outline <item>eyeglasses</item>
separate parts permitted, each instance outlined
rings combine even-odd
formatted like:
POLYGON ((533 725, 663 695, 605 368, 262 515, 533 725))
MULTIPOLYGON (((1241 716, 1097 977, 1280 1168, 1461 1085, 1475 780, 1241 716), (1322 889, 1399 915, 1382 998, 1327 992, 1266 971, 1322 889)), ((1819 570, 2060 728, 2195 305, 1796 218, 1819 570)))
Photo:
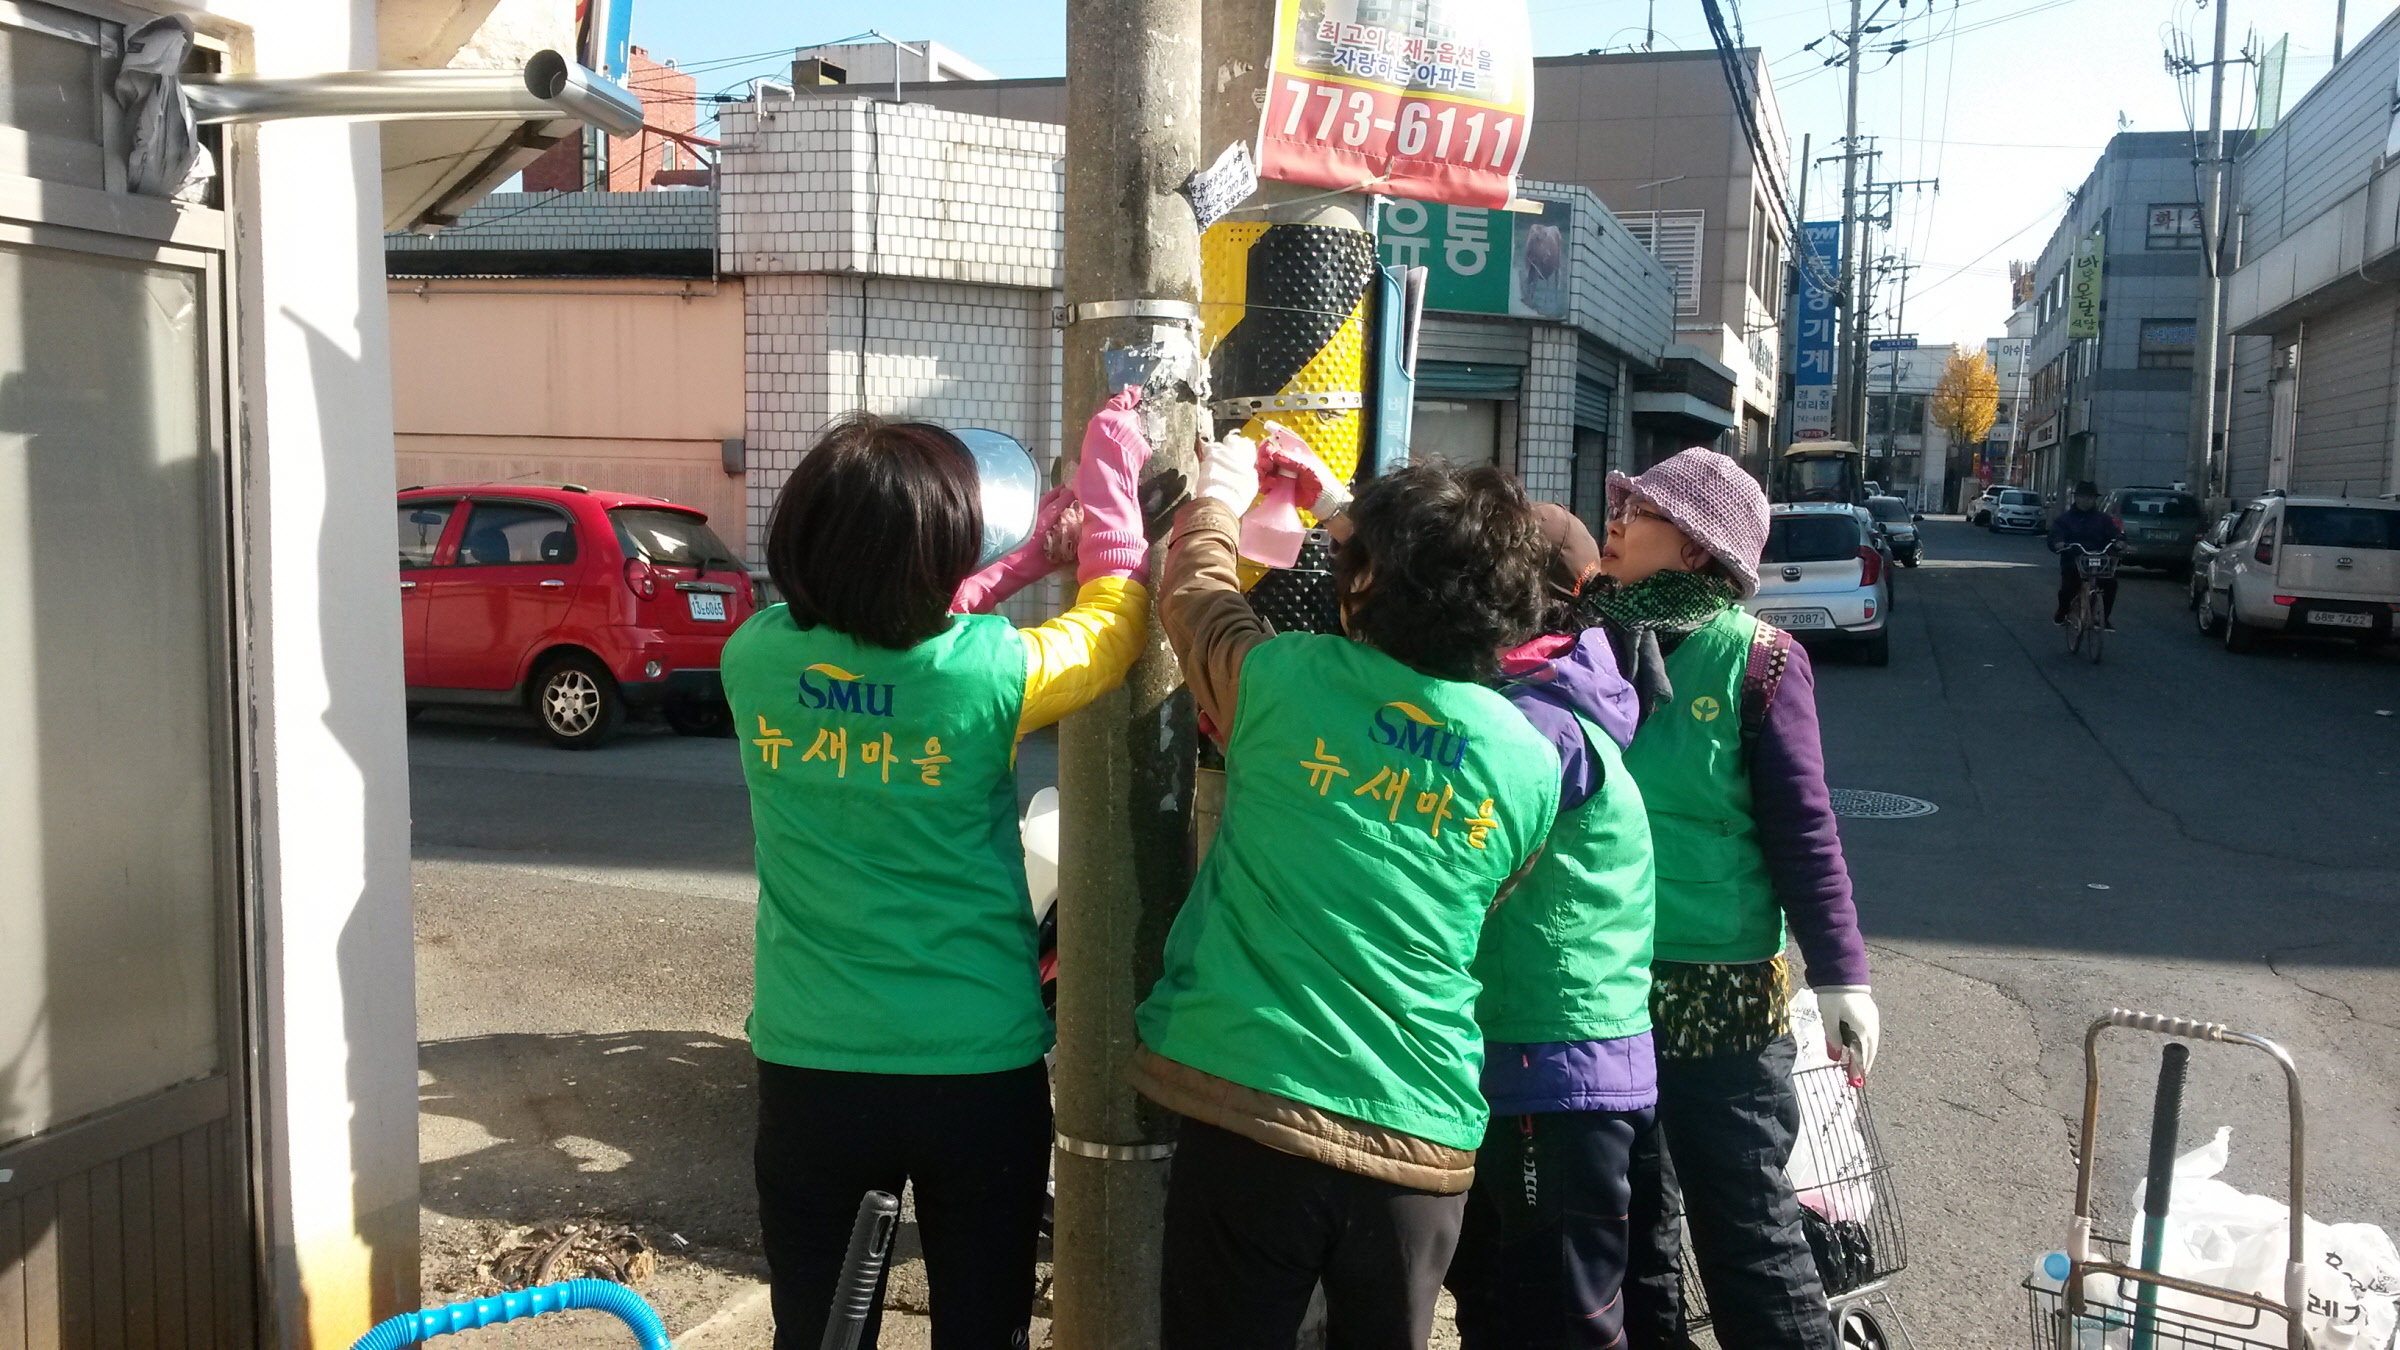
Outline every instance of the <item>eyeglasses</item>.
POLYGON ((1628 497, 1610 516, 1611 523, 1628 524, 1640 519, 1656 520, 1672 524, 1671 518, 1628 497))

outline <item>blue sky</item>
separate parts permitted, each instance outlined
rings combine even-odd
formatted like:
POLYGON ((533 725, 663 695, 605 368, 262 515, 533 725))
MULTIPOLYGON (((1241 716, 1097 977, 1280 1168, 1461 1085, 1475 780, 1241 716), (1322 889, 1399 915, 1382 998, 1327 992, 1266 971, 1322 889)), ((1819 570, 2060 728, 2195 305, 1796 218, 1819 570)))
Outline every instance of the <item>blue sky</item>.
MULTIPOLYGON (((2216 13, 2192 0, 1866 0, 1893 28, 1879 40, 1910 39, 1910 51, 1862 63, 1861 133, 1882 136, 1884 178, 1940 178, 1942 192, 1913 194, 1900 201, 1891 243, 1926 265, 1917 273, 1906 325, 1929 341, 1978 341, 1997 333, 2008 312, 2005 263, 2037 254, 2066 201, 2121 118, 2135 131, 2183 130, 2189 125, 2184 90, 2162 70, 2162 49, 2178 29, 2205 50, 2216 13)), ((1064 70, 1064 7, 1060 0, 888 0, 872 6, 795 4, 787 0, 634 0, 633 38, 657 57, 695 68, 704 92, 781 69, 780 50, 838 40, 871 25, 904 40, 937 39, 1004 77, 1056 76, 1064 70)), ((1795 148, 1811 133, 1820 152, 1841 133, 1843 78, 1802 48, 1829 31, 1848 9, 1838 0, 1728 0, 1742 14, 1748 41, 1768 52, 1784 120, 1795 148)), ((2261 48, 2288 34, 2291 56, 2284 100, 2287 109, 2329 68, 2335 0, 2247 0, 2231 9, 2233 47, 2242 47, 2255 26, 2261 48)), ((1529 0, 1537 54, 1562 54, 1642 43, 1650 0, 1529 0)), ((1655 0, 1658 48, 1698 48, 1708 43, 1699 0, 1655 0)), ((2393 13, 2389 0, 2349 0, 2349 45, 2393 13)), ((2243 126, 2251 100, 2244 68, 2229 83, 2229 123, 2243 126)), ((2205 121, 2204 83, 2191 109, 2205 121)))

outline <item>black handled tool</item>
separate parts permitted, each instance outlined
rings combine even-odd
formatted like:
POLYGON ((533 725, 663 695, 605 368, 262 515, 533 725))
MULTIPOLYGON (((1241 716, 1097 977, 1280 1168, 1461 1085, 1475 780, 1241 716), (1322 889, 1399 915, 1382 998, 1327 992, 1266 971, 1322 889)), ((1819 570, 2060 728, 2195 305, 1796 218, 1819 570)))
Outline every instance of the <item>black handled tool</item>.
MULTIPOLYGON (((2156 1274, 2161 1268, 2165 1226, 2170 1204, 2174 1165, 2178 1149, 2181 1104, 2190 1049, 2178 1041, 2164 1046, 2155 1099, 2144 1207, 2141 1269, 2156 1274)), ((2130 1350, 2153 1350, 2155 1339, 2157 1286, 2144 1281, 2139 1287, 2130 1350)))
POLYGON ((880 1191, 869 1191, 863 1199, 856 1218, 820 1350, 857 1350, 868 1318, 875 1306, 898 1221, 900 1202, 896 1196, 880 1191))

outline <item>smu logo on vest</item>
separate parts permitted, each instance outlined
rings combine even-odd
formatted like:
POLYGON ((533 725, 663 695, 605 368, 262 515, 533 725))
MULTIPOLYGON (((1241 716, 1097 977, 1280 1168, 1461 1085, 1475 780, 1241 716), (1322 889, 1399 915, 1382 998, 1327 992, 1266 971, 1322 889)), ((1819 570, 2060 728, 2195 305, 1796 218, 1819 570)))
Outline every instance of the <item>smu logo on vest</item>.
POLYGON ((1406 701, 1393 701, 1375 710, 1371 720, 1370 736, 1375 743, 1416 755, 1442 767, 1455 770, 1462 767, 1471 738, 1468 733, 1452 729, 1440 719, 1406 701))
POLYGON ((895 685, 862 683, 862 677, 825 662, 807 666, 799 677, 799 703, 812 710, 830 710, 886 717, 893 716, 895 685))

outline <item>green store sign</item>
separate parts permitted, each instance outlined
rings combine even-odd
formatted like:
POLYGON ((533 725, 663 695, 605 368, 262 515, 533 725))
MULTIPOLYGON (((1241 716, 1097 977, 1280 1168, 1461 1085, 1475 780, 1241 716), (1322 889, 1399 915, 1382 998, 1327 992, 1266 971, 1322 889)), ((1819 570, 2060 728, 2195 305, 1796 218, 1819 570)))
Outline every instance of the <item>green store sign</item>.
POLYGON ((1427 267, 1426 307, 1431 310, 1564 320, 1568 309, 1567 241, 1572 218, 1569 202, 1542 202, 1539 214, 1398 200, 1384 202, 1377 219, 1381 259, 1386 265, 1427 267))

